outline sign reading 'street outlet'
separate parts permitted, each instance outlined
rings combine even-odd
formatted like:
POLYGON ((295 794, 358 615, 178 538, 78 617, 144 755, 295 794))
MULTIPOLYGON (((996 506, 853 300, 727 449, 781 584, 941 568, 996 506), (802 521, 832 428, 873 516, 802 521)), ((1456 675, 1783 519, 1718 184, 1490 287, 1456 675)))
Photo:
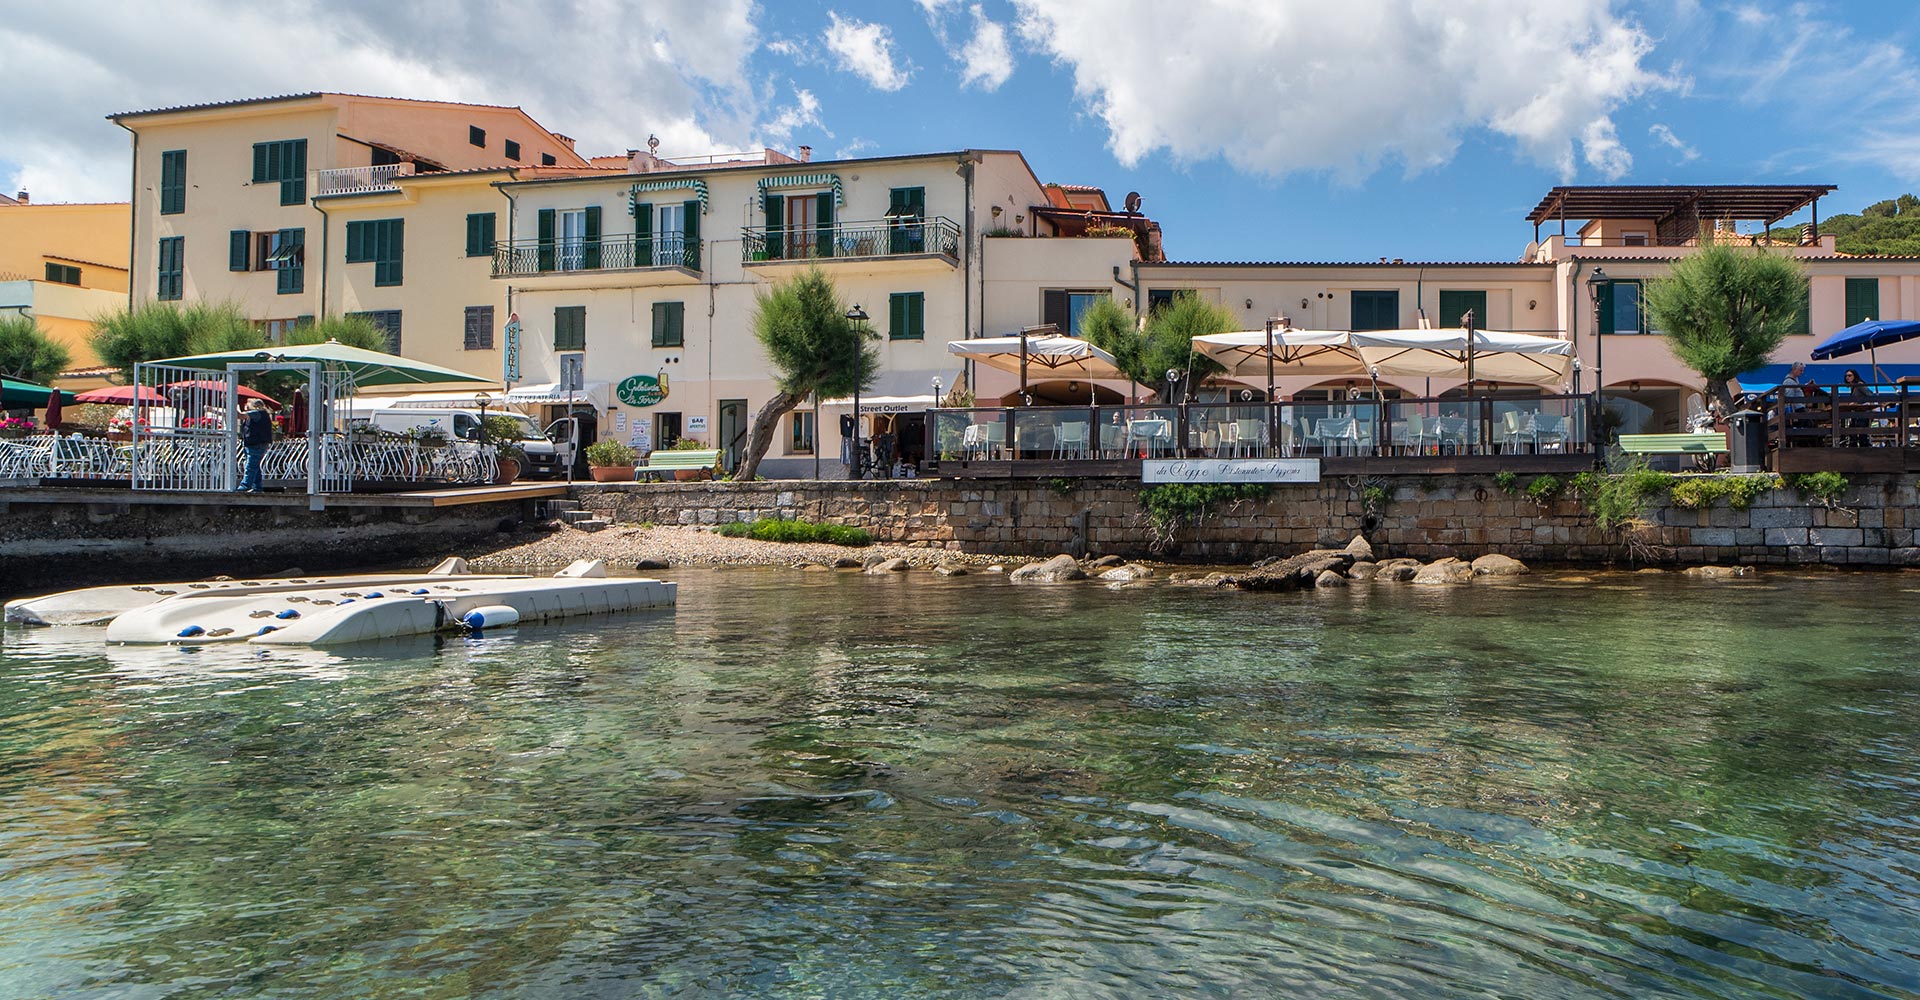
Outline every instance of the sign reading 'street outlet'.
POLYGON ((1318 483, 1320 479, 1320 463, 1317 458, 1297 459, 1152 459, 1143 461, 1142 482, 1150 484, 1173 483, 1318 483))

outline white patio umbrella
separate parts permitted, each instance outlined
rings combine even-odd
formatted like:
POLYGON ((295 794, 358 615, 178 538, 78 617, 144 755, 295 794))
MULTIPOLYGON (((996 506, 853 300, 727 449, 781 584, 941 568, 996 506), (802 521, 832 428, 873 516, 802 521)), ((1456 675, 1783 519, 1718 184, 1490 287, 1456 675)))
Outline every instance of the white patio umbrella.
POLYGON ((1018 335, 949 342, 948 351, 955 356, 1021 375, 1021 392, 1026 392, 1029 372, 1036 367, 1051 377, 1071 377, 1077 379, 1127 379, 1128 375, 1120 369, 1114 356, 1082 339, 1057 335, 1023 335, 1018 335))
POLYGON ((1352 345, 1368 368, 1387 375, 1463 378, 1472 381, 1501 381, 1543 386, 1563 385, 1568 379, 1574 349, 1571 341, 1519 333, 1457 329, 1433 329, 1358 331, 1351 334, 1352 345))
POLYGON ((1193 337, 1195 351, 1221 365, 1229 376, 1241 378, 1262 377, 1270 374, 1289 375, 1366 375, 1366 364, 1351 344, 1351 334, 1346 331, 1276 328, 1272 331, 1253 330, 1193 337))

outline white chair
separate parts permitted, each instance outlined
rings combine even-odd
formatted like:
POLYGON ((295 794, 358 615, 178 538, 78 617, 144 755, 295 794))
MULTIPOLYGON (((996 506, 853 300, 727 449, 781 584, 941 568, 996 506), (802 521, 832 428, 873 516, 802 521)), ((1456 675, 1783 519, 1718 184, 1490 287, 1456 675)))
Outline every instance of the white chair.
POLYGON ((1435 419, 1434 435, 1441 454, 1445 453, 1447 447, 1451 444, 1457 454, 1467 451, 1468 439, 1468 422, 1466 418, 1442 416, 1435 419))
POLYGON ((1054 438, 1053 457, 1063 458, 1069 455, 1078 458, 1086 458, 1088 446, 1088 424, 1084 421, 1066 421, 1057 426, 1054 438))
POLYGON ((969 424, 963 431, 962 445, 966 457, 970 460, 979 458, 983 454, 986 444, 985 424, 969 424))
POLYGON ((1005 455, 1006 449, 1006 424, 998 422, 985 424, 986 432, 986 452, 989 457, 1005 455))
POLYGON ((1542 414, 1536 413, 1532 419, 1532 435, 1536 450, 1545 450, 1550 447, 1560 451, 1565 451, 1569 441, 1566 416, 1542 414))
POLYGON ((1262 420, 1242 418, 1228 425, 1232 432, 1233 438, 1233 454, 1251 457, 1259 451, 1263 451, 1265 446, 1265 426, 1262 420))
POLYGON ((1505 449, 1510 452, 1517 451, 1525 439, 1529 437, 1528 427, 1522 422, 1520 412, 1513 410, 1507 410, 1501 414, 1502 419, 1501 440, 1505 449))
POLYGON ((1123 457, 1127 447, 1127 428, 1119 424, 1103 424, 1100 429, 1100 449, 1102 457, 1114 458, 1123 457))

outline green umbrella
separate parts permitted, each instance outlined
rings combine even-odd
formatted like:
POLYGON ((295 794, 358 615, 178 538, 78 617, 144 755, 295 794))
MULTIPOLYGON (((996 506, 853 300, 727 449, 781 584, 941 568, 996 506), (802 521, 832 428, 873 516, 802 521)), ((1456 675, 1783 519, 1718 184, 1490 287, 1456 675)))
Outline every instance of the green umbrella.
POLYGON ((389 354, 349 346, 330 340, 324 343, 215 353, 159 360, 152 363, 223 371, 229 364, 267 361, 297 363, 319 362, 323 369, 350 372, 359 387, 389 385, 470 383, 493 385, 496 380, 389 354))
MULTIPOLYGON (((0 409, 39 408, 44 407, 48 402, 50 394, 55 391, 51 387, 0 376, 0 409)), ((72 403, 73 393, 60 390, 63 403, 72 403)))

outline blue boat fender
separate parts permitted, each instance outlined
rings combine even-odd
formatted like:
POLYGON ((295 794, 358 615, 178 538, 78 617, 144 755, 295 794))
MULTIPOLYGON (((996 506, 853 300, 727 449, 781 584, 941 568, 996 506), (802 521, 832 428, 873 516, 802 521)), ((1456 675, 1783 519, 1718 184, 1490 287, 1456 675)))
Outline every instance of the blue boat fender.
POLYGON ((286 609, 276 615, 275 617, 282 620, 299 618, 301 616, 299 611, 295 609, 286 609))
POLYGON ((366 599, 378 599, 385 596, 383 592, 375 591, 366 593, 362 596, 366 599))
POLYGON ((430 591, 425 588, 412 590, 410 593, 415 596, 427 595, 430 591))
POLYGON ((264 625, 253 635, 258 636, 267 634, 271 632, 279 630, 280 626, 268 625, 264 625))
POLYGON ((473 631, 516 624, 520 618, 518 611, 511 606, 497 605, 476 608, 466 613, 460 620, 463 625, 473 631))
POLYGON ((182 629, 177 633, 177 637, 184 638, 200 636, 205 634, 206 630, 201 626, 195 625, 191 625, 182 629))

